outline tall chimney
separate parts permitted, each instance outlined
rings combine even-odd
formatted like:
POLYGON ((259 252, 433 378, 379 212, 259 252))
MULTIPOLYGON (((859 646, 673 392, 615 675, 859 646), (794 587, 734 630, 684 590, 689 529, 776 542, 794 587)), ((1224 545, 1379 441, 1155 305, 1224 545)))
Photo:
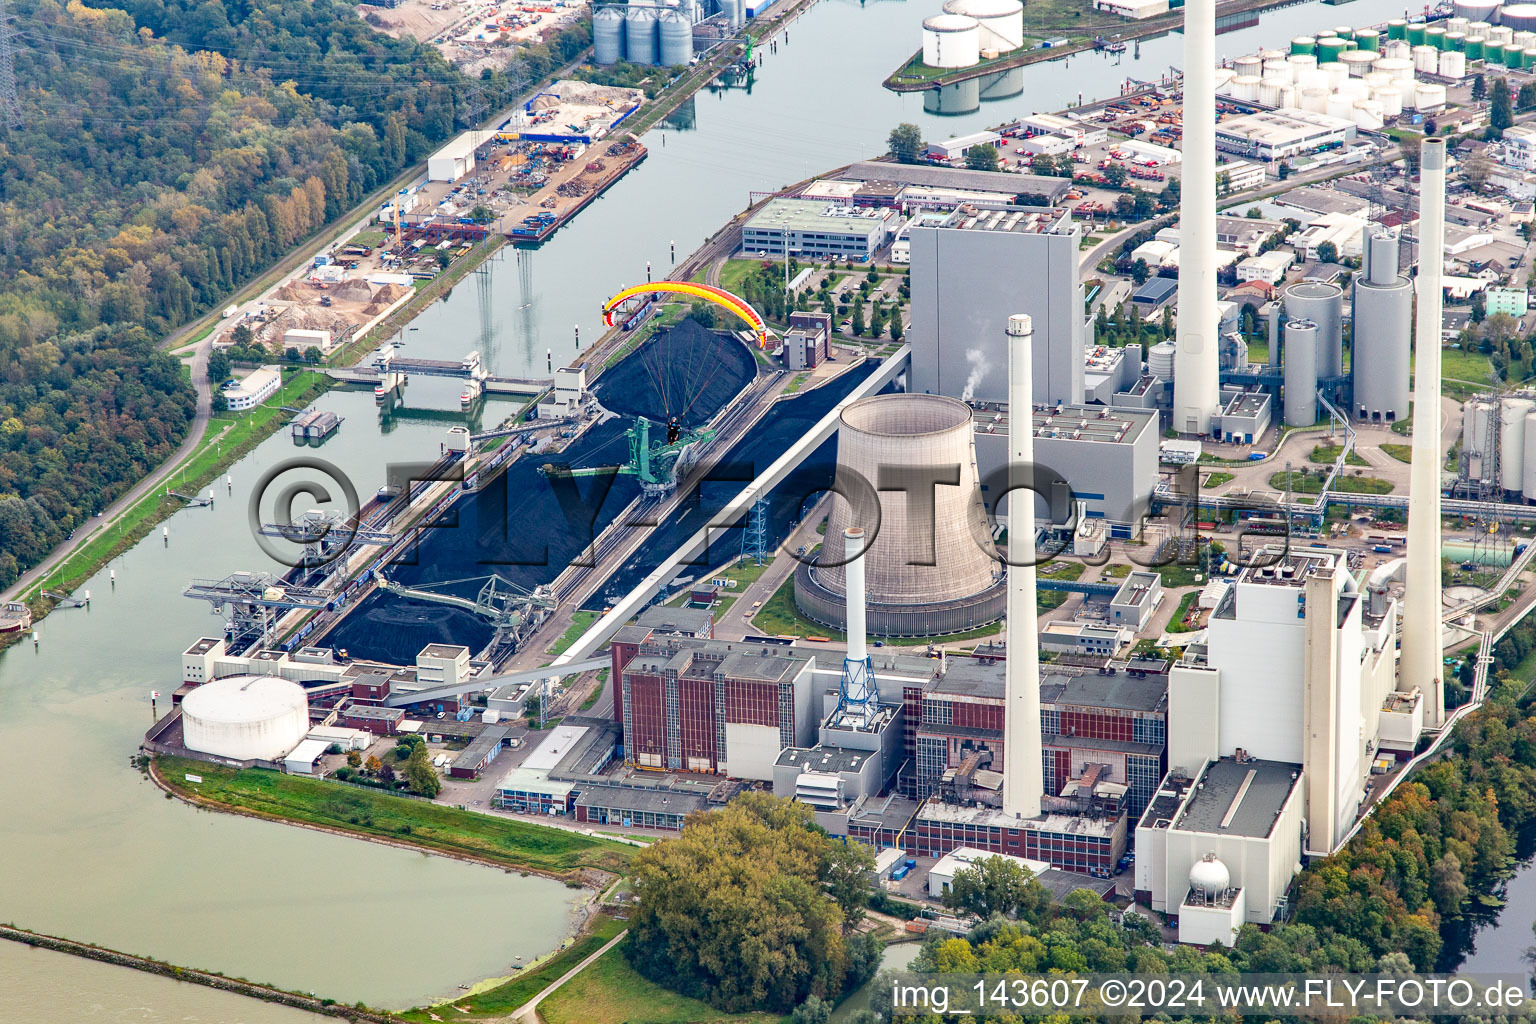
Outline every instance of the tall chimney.
POLYGON ((1216 275, 1216 203, 1214 66, 1215 62, 1215 0, 1190 0, 1185 6, 1180 234, 1180 264, 1177 295, 1177 323, 1172 426, 1183 434, 1210 435, 1212 416, 1219 410, 1218 326, 1216 275))
POLYGON ((862 661, 867 657, 866 638, 866 602, 865 571, 863 559, 864 549, 864 530, 860 527, 849 527, 844 532, 846 568, 846 612, 847 660, 852 661, 862 661))
POLYGON ((1424 139, 1421 149, 1419 236, 1420 240, 1415 337, 1415 363, 1406 576, 1398 688, 1402 692, 1417 688, 1423 693, 1426 726, 1439 727, 1446 720, 1442 682, 1440 428, 1442 287, 1445 227, 1446 148, 1444 139, 1424 139))
POLYGON ((847 648, 840 685, 837 719, 839 723, 850 727, 867 729, 872 727, 879 714, 879 692, 866 642, 865 530, 856 526, 844 529, 846 572, 846 626, 847 648))
POLYGON ((1041 813, 1043 779, 1036 593, 1036 572, 1034 566, 1035 494, 1024 487, 1033 482, 1032 359, 1033 355, 1032 318, 1026 314, 1011 315, 1007 324, 1008 346, 1009 455, 1008 548, 1006 630, 1003 813, 1032 819, 1041 813))

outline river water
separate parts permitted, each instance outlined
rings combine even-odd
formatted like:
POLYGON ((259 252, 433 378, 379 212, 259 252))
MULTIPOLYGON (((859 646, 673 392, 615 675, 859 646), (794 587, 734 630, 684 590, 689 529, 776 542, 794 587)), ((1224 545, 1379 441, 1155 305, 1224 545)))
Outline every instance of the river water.
MULTIPOLYGON (((349 1001, 396 1007, 442 996, 552 948, 570 926, 576 895, 561 885, 279 825, 197 811, 165 798, 127 764, 150 719, 148 692, 175 689, 179 651, 197 635, 218 633, 222 621, 179 594, 192 577, 276 567, 258 552, 244 506, 257 476, 296 451, 281 433, 233 468, 233 494, 220 484, 215 508, 184 509, 169 521, 169 545, 156 533, 115 562, 116 588, 105 570, 90 582, 92 608, 57 612, 40 626, 40 648, 18 647, 0 657, 0 736, 13 775, 0 791, 6 865, 0 876, 0 915, 18 925, 349 1001)), ((1122 77, 1156 78, 1178 60, 1178 37, 1144 42, 1141 61, 1084 55, 1023 70, 1023 94, 950 118, 925 113, 921 94, 889 94, 878 83, 918 45, 918 23, 938 5, 824 0, 802 15, 759 71, 752 89, 700 94, 685 115, 693 129, 650 133, 650 158, 536 253, 507 251, 418 320, 408 351, 448 359, 478 346, 499 374, 543 373, 546 349, 571 354, 576 323, 587 343, 598 335, 600 302, 623 285, 642 281, 647 259, 664 273, 671 240, 684 255, 747 203, 750 190, 772 190, 817 170, 877 154, 895 123, 914 120, 930 138, 960 134, 1028 113, 1114 92, 1122 77)), ((234 1011, 204 990, 47 954, 0 950, 0 1001, 0 1020, 284 1020, 300 1016, 252 1003, 234 1011)), ((382 420, 367 392, 330 392, 318 404, 346 417, 339 434, 314 453, 348 474, 364 499, 385 481, 386 463, 435 459, 446 422, 457 418, 457 383, 413 379, 401 414, 382 420)), ((1310 3, 1265 15, 1263 27, 1219 36, 1218 52, 1233 56, 1344 20, 1359 25, 1403 14, 1387 0, 1362 0, 1337 10, 1310 3)), ((492 403, 483 418, 497 420, 511 407, 492 403)))

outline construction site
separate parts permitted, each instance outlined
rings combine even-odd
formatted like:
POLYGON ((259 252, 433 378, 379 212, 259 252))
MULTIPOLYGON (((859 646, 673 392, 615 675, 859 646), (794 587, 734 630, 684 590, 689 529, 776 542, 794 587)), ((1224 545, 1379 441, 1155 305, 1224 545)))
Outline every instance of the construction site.
POLYGON ((582 19, 588 6, 581 0, 539 0, 535 2, 440 0, 384 0, 378 3, 357 5, 360 13, 369 24, 394 38, 411 38, 435 46, 448 60, 472 76, 487 68, 504 68, 519 46, 542 41, 543 35, 582 19))

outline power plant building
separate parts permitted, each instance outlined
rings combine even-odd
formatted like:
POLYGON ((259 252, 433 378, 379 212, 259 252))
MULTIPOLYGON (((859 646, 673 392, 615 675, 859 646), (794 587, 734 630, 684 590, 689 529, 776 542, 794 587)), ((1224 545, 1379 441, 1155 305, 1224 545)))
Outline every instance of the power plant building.
POLYGON ((889 242, 900 222, 896 211, 875 208, 846 206, 796 198, 775 198, 763 206, 742 228, 742 252, 751 257, 760 253, 775 257, 784 257, 787 248, 789 255, 810 259, 843 261, 868 259, 889 242))
POLYGON ((1084 295, 1078 272, 1080 227, 1073 222, 1070 210, 966 205, 938 225, 915 225, 910 232, 912 321, 908 335, 913 348, 909 390, 982 402, 1006 402, 1006 325, 1009 315, 1022 312, 1031 316, 1034 325, 1033 398, 1036 405, 1081 404, 1084 399, 1084 350, 1091 337, 1084 311, 1084 295))
POLYGON ((1408 278, 1399 271, 1399 237, 1384 228, 1369 229, 1362 243, 1363 265, 1354 282, 1353 317, 1352 403, 1355 416, 1362 422, 1392 422, 1409 414, 1410 350, 1414 291, 1408 278))

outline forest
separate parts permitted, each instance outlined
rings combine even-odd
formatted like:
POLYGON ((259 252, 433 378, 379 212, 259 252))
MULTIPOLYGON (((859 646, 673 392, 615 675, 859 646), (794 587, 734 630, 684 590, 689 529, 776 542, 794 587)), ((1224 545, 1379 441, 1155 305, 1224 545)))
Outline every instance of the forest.
POLYGON ((185 436, 195 405, 191 385, 174 359, 156 349, 168 333, 219 304, 290 250, 411 165, 468 122, 503 103, 537 75, 586 44, 584 29, 531 49, 515 72, 467 80, 429 47, 377 33, 338 0, 275 0, 261 5, 213 0, 128 0, 121 9, 52 0, 17 0, 10 5, 17 53, 18 126, 0 129, 0 479, 0 586, 7 585, 76 527, 169 455, 185 436))

